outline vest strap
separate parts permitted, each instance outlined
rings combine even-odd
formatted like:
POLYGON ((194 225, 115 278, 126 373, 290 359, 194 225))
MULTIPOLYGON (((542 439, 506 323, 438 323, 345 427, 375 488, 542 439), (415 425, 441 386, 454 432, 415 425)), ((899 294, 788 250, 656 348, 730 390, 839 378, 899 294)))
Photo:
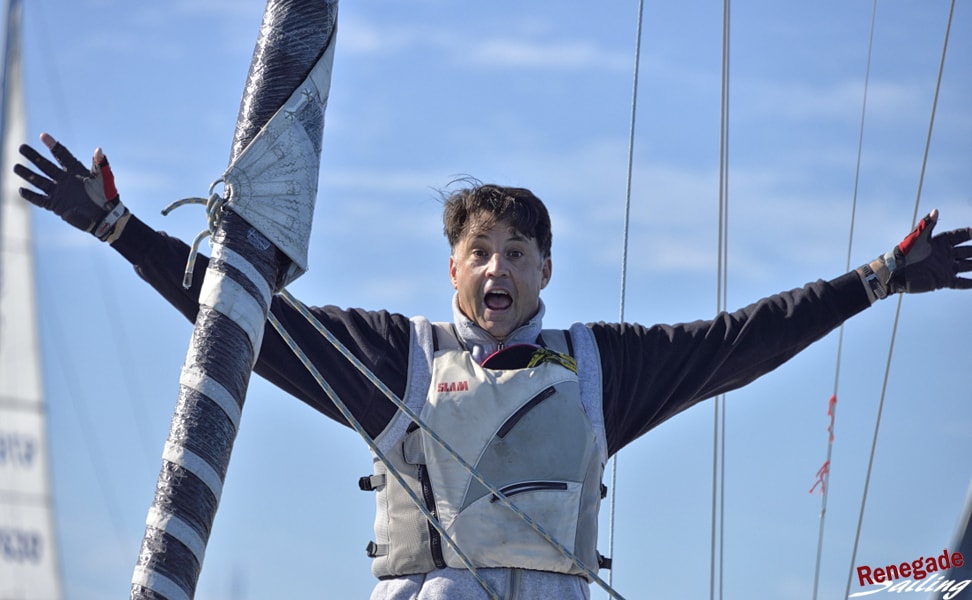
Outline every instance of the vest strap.
POLYGON ((366 553, 368 557, 373 558, 384 556, 388 554, 388 544, 378 544, 370 540, 366 548, 366 553))
POLYGON ((385 485, 386 477, 383 473, 377 475, 363 476, 359 478, 358 485, 360 490, 365 491, 373 491, 378 488, 385 485))

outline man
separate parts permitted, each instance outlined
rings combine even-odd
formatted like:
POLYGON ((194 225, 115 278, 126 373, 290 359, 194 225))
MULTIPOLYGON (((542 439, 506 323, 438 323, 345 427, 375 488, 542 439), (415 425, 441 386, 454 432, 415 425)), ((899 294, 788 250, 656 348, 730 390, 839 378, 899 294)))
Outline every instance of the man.
MULTIPOLYGON (((444 225, 450 246, 449 273, 455 291, 451 324, 437 324, 384 311, 344 310, 329 305, 311 311, 370 370, 453 449, 448 450, 410 420, 281 299, 273 299, 272 311, 319 368, 388 461, 375 460, 375 473, 362 479, 361 488, 377 493, 376 539, 368 546, 378 581, 372 598, 482 598, 483 591, 454 550, 427 521, 410 496, 424 503, 494 591, 506 598, 589 598, 588 582, 599 561, 595 545, 602 470, 608 457, 668 418, 705 399, 742 386, 772 370, 861 310, 889 294, 949 288, 972 289, 972 280, 958 276, 972 270, 972 228, 932 235, 939 214, 934 210, 892 251, 845 275, 766 298, 747 307, 709 320, 677 325, 575 324, 566 331, 543 330, 544 305, 539 295, 552 276, 550 218, 542 202, 528 190, 478 184, 454 193, 445 202, 444 225), (569 558, 515 514, 492 490, 497 489, 577 559, 569 558), (457 463, 452 452, 471 459, 479 478, 457 463)), ((199 267, 189 290, 181 284, 188 246, 148 227, 121 205, 106 157, 97 149, 90 172, 46 133, 41 138, 61 166, 23 145, 20 151, 40 173, 18 164, 15 171, 36 189, 21 189, 21 196, 106 241, 135 266, 137 272, 190 319, 195 319, 203 270, 199 267)), ((255 371, 334 420, 345 422, 275 332, 267 329, 255 371)))

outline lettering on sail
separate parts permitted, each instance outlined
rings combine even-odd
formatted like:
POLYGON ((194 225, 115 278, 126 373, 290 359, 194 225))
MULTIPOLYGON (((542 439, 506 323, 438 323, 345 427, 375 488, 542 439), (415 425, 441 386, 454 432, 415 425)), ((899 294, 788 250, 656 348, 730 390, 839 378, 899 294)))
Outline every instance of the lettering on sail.
POLYGON ((11 563, 40 563, 42 556, 43 546, 41 533, 17 528, 0 528, 0 562, 11 563))
POLYGON ((28 469, 32 467, 37 453, 38 445, 36 440, 19 432, 4 431, 0 430, 0 468, 8 467, 28 469))

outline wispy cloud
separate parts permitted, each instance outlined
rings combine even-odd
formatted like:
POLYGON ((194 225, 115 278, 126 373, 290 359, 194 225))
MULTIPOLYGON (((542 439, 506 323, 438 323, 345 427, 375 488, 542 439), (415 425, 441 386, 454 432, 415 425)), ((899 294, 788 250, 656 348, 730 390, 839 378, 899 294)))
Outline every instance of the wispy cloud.
MULTIPOLYGON (((865 89, 863 80, 850 80, 818 82, 809 81, 751 80, 734 81, 732 91, 735 111, 762 119, 770 115, 799 120, 817 122, 821 119, 858 119, 863 106, 865 89)), ((929 91, 913 81, 870 81, 867 87, 867 118, 900 119, 926 118, 930 107, 929 91)))
POLYGON ((475 64, 497 68, 524 68, 569 70, 580 69, 629 69, 631 58, 605 50, 592 43, 584 41, 570 42, 555 40, 546 41, 498 38, 484 41, 474 46, 470 55, 470 61, 475 64))
POLYGON ((463 64, 474 67, 571 70, 576 69, 629 69, 631 60, 629 56, 601 47, 589 40, 566 41, 546 36, 543 32, 528 32, 516 37, 475 35, 451 29, 435 29, 413 24, 401 25, 388 25, 349 19, 341 31, 340 46, 342 52, 382 55, 424 50, 432 50, 463 64))

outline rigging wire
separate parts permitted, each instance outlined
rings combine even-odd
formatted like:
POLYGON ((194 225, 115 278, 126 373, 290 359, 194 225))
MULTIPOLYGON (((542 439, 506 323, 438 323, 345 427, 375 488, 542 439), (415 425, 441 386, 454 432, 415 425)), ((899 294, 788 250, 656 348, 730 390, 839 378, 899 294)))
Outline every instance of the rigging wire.
MULTIPOLYGON (((122 403, 129 408, 135 424, 145 465, 152 465, 155 453, 148 445, 155 440, 148 425, 151 421, 146 409, 146 400, 151 395, 146 393, 136 370, 121 364, 118 369, 119 379, 126 394, 130 401, 122 403)), ((106 322, 110 324, 107 334, 113 342, 114 347, 118 349, 113 355, 119 360, 123 357, 137 356, 130 342, 131 336, 124 319, 114 318, 123 312, 117 300, 122 295, 116 292, 117 287, 104 268, 94 265, 93 270, 98 281, 98 288, 107 292, 102 295, 102 305, 104 309, 106 322)))
MULTIPOLYGON (((104 509, 110 521, 118 551, 128 554, 126 528, 120 518, 122 514, 118 507, 118 495, 104 466, 112 463, 104 457, 112 455, 98 442, 103 438, 84 402, 68 398, 82 442, 93 471, 104 509)), ((41 41, 36 46, 39 53, 38 63, 47 75, 41 79, 49 90, 47 97, 57 108, 52 114, 61 117, 61 123, 57 126, 67 138, 73 138, 74 126, 69 105, 56 59, 51 49, 56 47, 47 35, 51 30, 44 2, 33 2, 30 13, 38 24, 30 29, 30 34, 41 41)), ((145 409, 145 399, 149 398, 128 368, 118 368, 120 381, 132 402, 123 403, 129 408, 128 416, 132 419, 141 440, 140 446, 143 460, 148 461, 151 453, 146 444, 151 440, 149 422, 145 409)), ((58 376, 68 390, 83 390, 77 371, 77 361, 65 352, 63 344, 49 344, 59 363, 58 376)), ((103 305, 108 316, 122 314, 114 300, 116 296, 113 283, 104 273, 105 269, 92 261, 91 267, 98 281, 99 289, 109 291, 102 295, 103 305)), ((115 347, 121 349, 109 354, 116 358, 132 355, 128 334, 119 319, 106 328, 115 347)), ((60 310, 44 310, 44 320, 52 331, 62 332, 66 329, 60 325, 60 310)), ((67 568, 66 561, 60 560, 61 577, 64 581, 63 570, 67 568)), ((51 490, 50 498, 57 498, 56 491, 51 490)), ((40 282, 46 281, 43 277, 39 277, 40 282)), ((32 251, 38 255, 36 246, 32 251)))
MULTIPOLYGON (((65 138, 74 138, 74 127, 66 92, 61 84, 64 80, 58 68, 58 62, 51 50, 57 46, 50 41, 48 34, 51 29, 44 7, 44 2, 35 2, 31 5, 39 25, 32 28, 31 33, 39 39, 40 63, 47 75, 42 79, 50 91, 46 96, 57 108, 53 114, 61 117, 62 123, 56 126, 65 138)), ((104 327, 116 350, 109 354, 117 360, 135 355, 131 341, 131 335, 125 326, 125 320, 114 318, 123 313, 117 301, 121 294, 117 293, 117 285, 107 274, 107 269, 92 256, 89 261, 97 283, 97 289, 102 290, 101 301, 109 326, 104 327)), ((147 468, 154 464, 156 452, 149 445, 153 438, 149 424, 151 420, 146 410, 146 399, 150 398, 136 373, 122 365, 118 365, 117 372, 125 392, 132 401, 123 403, 134 423, 140 442, 142 457, 147 468)))
MULTIPOLYGON (((818 593, 820 572, 827 505, 829 494, 829 477, 834 438, 834 426, 836 415, 836 403, 840 374, 845 327, 843 323, 839 329, 832 397, 828 405, 828 415, 830 419, 826 457, 819 476, 819 482, 821 486, 821 503, 814 573, 812 599, 816 600, 818 593)), ((861 110, 854 183, 853 188, 850 223, 846 259, 844 272, 849 272, 851 268, 852 252, 855 228, 857 203, 861 168, 863 141, 869 86, 870 71, 872 56, 877 0, 873 0, 872 6, 861 110)))
MULTIPOLYGON (((729 79, 730 53, 730 0, 723 0, 723 13, 720 118, 720 127, 718 212, 717 300, 716 305, 717 313, 727 309, 727 298, 728 212, 729 79)), ((710 598, 714 599, 718 587, 718 597, 722 598, 723 592, 725 477, 726 395, 722 394, 714 399, 713 465, 712 480, 711 537, 710 560, 710 598)))
MULTIPOLYGON (((124 524, 116 500, 117 495, 113 489, 107 467, 110 463, 106 458, 100 441, 104 436, 98 434, 100 428, 94 425, 95 421, 88 410, 89 403, 76 398, 69 398, 67 405, 72 408, 81 433, 82 445, 85 449, 93 471, 93 478, 99 488, 107 515, 112 527, 118 552, 125 552, 129 545, 124 524)), ((57 362, 61 364, 58 372, 68 390, 84 390, 80 383, 80 379, 75 368, 75 363, 68 357, 64 344, 51 344, 51 351, 58 357, 57 362)), ((44 320, 52 331, 64 331, 57 311, 44 311, 44 320)))
MULTIPOLYGON (((345 358, 403 413, 465 470, 489 491, 498 502, 510 510, 569 560, 585 572, 586 577, 600 586, 613 598, 624 600, 613 588, 550 534, 538 523, 509 500, 508 496, 491 483, 472 465, 464 459, 437 433, 432 429, 382 381, 342 344, 305 306, 284 289, 278 295, 293 308, 345 358)), ((374 441, 357 421, 300 347, 271 312, 267 315, 271 323, 342 415, 358 433, 401 485, 407 488, 396 468, 387 461, 374 441)), ((425 508, 424 502, 408 489, 410 499, 456 553, 458 557, 491 597, 498 597, 456 545, 435 516, 425 508)))
MULTIPOLYGON (((902 307, 903 295, 899 294, 893 324, 887 359, 868 463, 853 547, 844 596, 849 595, 860 537, 864 513, 880 427, 890 373, 895 341, 902 307)), ((912 229, 917 222, 919 207, 930 147, 946 58, 950 32, 954 14, 955 0, 951 0, 944 38, 943 45, 923 155, 912 219, 912 229)))
MULTIPOLYGON (((634 59, 632 94, 630 114, 626 182, 624 210, 620 293, 619 322, 624 323, 626 291, 628 246, 630 222, 631 193, 633 174, 633 160, 635 140, 635 130, 639 81, 641 46, 644 0, 639 0, 634 59)), ((615 529, 618 452, 612 458, 610 494, 608 556, 614 561, 614 537, 615 529)), ((612 563, 612 567, 609 572, 608 583, 612 588, 616 562, 612 563)))
MULTIPOLYGON (((382 463, 389 466, 387 472, 394 478, 427 520, 453 550, 482 588, 491 599, 499 600, 499 596, 455 543, 450 535, 445 531, 440 522, 417 496, 415 492, 407 484, 397 469, 392 468, 387 458, 357 419, 352 414, 320 372, 274 314, 271 310, 268 314, 269 322, 311 375, 349 424, 365 441, 382 463)), ((319 325, 308 311, 284 290, 282 293, 285 300, 316 326, 319 325)))

